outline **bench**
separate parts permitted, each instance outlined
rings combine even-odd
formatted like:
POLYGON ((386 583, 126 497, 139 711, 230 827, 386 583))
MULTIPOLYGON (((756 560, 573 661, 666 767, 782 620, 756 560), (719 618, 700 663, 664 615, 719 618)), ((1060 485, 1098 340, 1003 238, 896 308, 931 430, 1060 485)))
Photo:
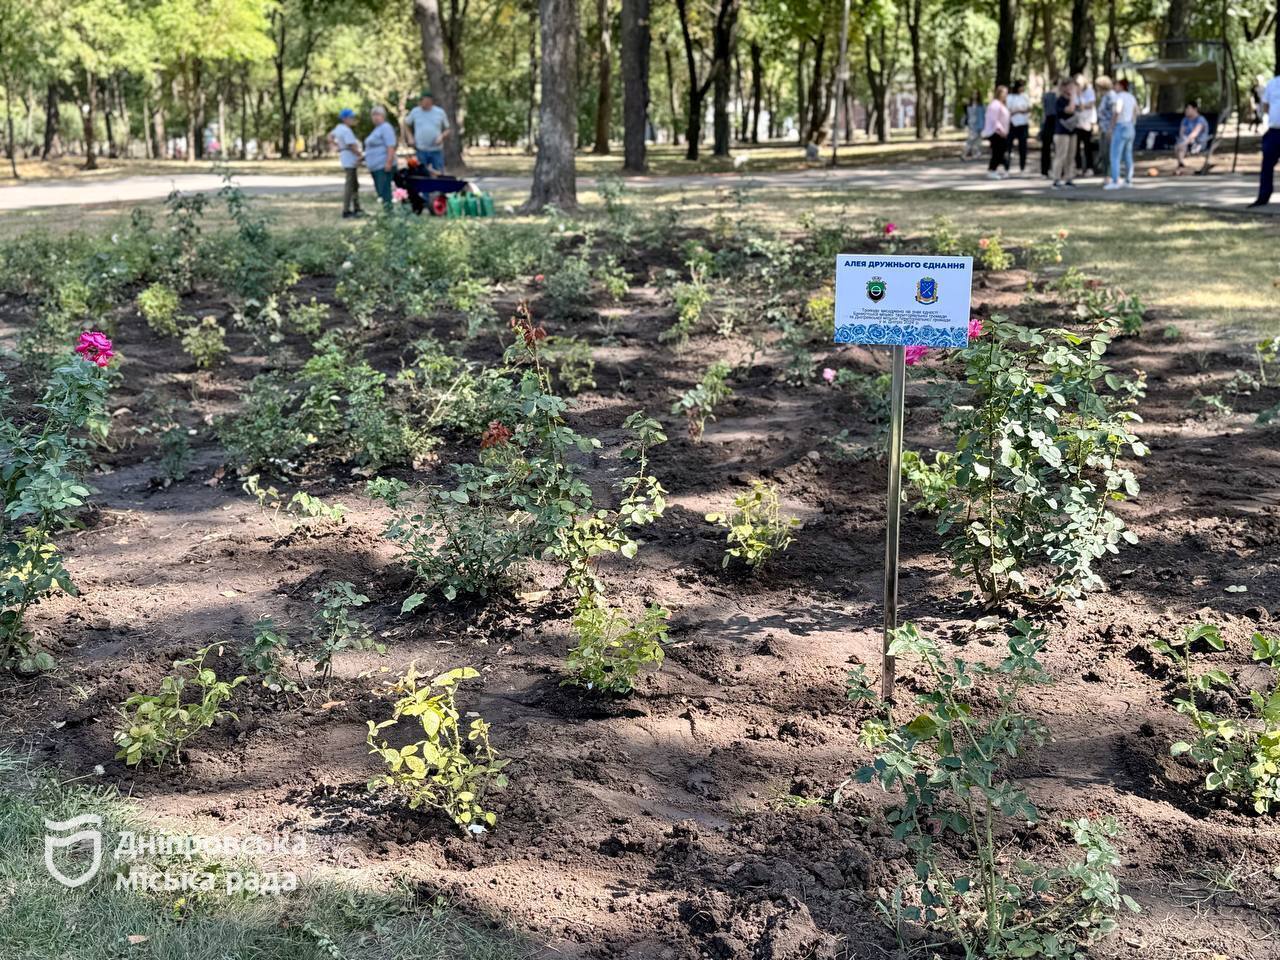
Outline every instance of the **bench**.
MULTIPOLYGON (((1150 152, 1172 151, 1177 141, 1179 128, 1183 118, 1182 112, 1141 114, 1136 120, 1135 131, 1135 149, 1150 152)), ((1206 112, 1202 114, 1208 124, 1209 138, 1207 146, 1203 152, 1204 163, 1198 173, 1208 172, 1214 153, 1220 141, 1219 132, 1219 114, 1206 112)))

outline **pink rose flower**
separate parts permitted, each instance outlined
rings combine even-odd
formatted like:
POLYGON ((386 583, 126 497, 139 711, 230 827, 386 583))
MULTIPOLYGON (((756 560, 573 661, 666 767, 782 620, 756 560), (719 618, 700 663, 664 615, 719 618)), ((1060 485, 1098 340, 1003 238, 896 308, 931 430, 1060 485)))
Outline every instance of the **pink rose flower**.
POLYGON ((103 333, 94 331, 86 331, 81 333, 75 352, 80 354, 82 358, 95 364, 100 367, 105 368, 114 356, 112 341, 103 333))
POLYGON ((398 203, 402 203, 408 200, 409 194, 407 190, 403 188, 397 187, 392 190, 392 199, 398 203))
POLYGON ((1069 235, 1068 231, 1065 229, 1060 229, 1057 235, 1060 240, 1065 240, 1069 235))
POLYGON ((887 237, 897 232, 898 228, 896 224, 892 222, 886 222, 882 230, 887 237))
POLYGON ((985 250, 989 248, 990 242, 989 238, 984 237, 979 239, 978 244, 979 248, 985 250))
POLYGON ((920 345, 906 346, 905 353, 905 361, 908 366, 912 366, 917 364, 924 358, 928 351, 927 347, 920 345))
POLYGON ((972 317, 969 322, 968 329, 968 335, 970 339, 978 337, 983 333, 983 323, 980 317, 972 317))
POLYGON ((535 275, 533 279, 535 283, 539 284, 543 283, 545 278, 543 274, 539 273, 540 274, 535 275))
POLYGON ((822 372, 822 379, 828 383, 833 383, 837 374, 836 370, 829 368, 824 368, 822 372))

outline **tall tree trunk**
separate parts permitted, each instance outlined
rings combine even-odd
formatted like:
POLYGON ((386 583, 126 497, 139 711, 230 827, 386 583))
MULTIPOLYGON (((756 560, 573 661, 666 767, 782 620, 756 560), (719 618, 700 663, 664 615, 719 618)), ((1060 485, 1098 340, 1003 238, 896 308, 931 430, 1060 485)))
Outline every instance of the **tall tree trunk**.
POLYGON ((1084 71, 1088 60, 1088 32, 1089 4, 1088 0, 1073 0, 1071 12, 1071 34, 1068 58, 1068 70, 1073 76, 1084 71))
POLYGON ((798 42, 796 65, 797 130, 799 141, 803 144, 808 142, 808 116, 806 108, 805 57, 805 51, 808 39, 801 37, 798 42))
MULTIPOLYGON (((16 149, 15 130, 12 109, 13 100, 10 77, 10 68, 7 62, 3 69, 7 136, 7 153, 10 163, 11 171, 13 179, 21 179, 16 164, 16 149)), ((7 58, 8 53, 0 48, 0 59, 7 58)))
POLYGON ((1054 36, 1054 7, 1051 0, 1046 0, 1041 9, 1043 29, 1043 42, 1046 66, 1046 70, 1051 82, 1055 84, 1061 79, 1058 62, 1056 58, 1056 46, 1054 36))
POLYGON ((752 76, 751 87, 751 117, 749 133, 750 143, 759 144, 759 131, 762 102, 763 69, 762 64, 762 48, 758 42, 752 41, 750 45, 751 71, 752 76))
POLYGON ((703 105, 706 94, 715 77, 714 63, 707 80, 700 85, 698 75, 694 44, 689 24, 687 0, 676 0, 676 4, 682 35, 689 86, 687 94, 688 113, 686 119, 686 158, 690 160, 698 160, 701 135, 703 105))
POLYGON ((814 40, 815 51, 813 57, 812 69, 807 100, 809 107, 809 120, 807 124, 808 135, 807 140, 821 145, 825 137, 826 113, 826 105, 822 94, 826 32, 819 34, 814 40))
POLYGON ((1016 52, 1016 29, 1014 0, 999 0, 998 23, 998 35, 996 57, 996 84, 1010 85, 1012 79, 1013 63, 1016 52))
POLYGON ((45 103, 45 123, 41 159, 47 162, 54 153, 54 149, 59 137, 59 104, 58 87, 56 82, 52 81, 47 84, 45 103))
POLYGON ((446 165, 460 167, 464 165, 463 148, 463 132, 460 128, 459 104, 461 93, 458 83, 446 66, 446 41, 442 26, 438 0, 414 0, 414 18, 418 23, 421 36, 425 70, 435 99, 445 112, 453 132, 443 143, 446 165))
POLYGON ((170 155, 166 127, 166 115, 163 97, 158 97, 156 102, 152 120, 155 141, 156 159, 168 159, 170 155))
POLYGON ((916 140, 923 140, 925 133, 925 114, 924 71, 922 49, 922 34, 923 0, 905 0, 906 18, 911 48, 912 74, 915 93, 915 106, 914 115, 916 140))
MULTIPOLYGON (((1182 56, 1186 51, 1186 44, 1182 42, 1188 37, 1191 0, 1170 0, 1165 19, 1161 56, 1171 58, 1182 56)), ((1183 109, 1185 86, 1181 84, 1160 85, 1157 100, 1157 109, 1161 112, 1176 112, 1183 109)))
POLYGON ((672 54, 669 46, 664 43, 663 48, 665 60, 667 82, 668 104, 670 113, 672 130, 672 145, 680 145, 680 119, 677 103, 675 84, 675 75, 672 54))
POLYGON ((713 59, 711 67, 711 78, 713 82, 713 156, 730 156, 732 138, 729 105, 731 95, 732 77, 731 67, 736 35, 736 23, 742 0, 721 0, 719 13, 713 31, 713 59))
POLYGON ((623 89, 624 171, 643 172, 646 168, 646 141, 649 100, 649 67, 651 40, 650 25, 650 0, 622 0, 621 23, 621 65, 623 89))
POLYGON ((528 52, 529 68, 527 89, 528 95, 528 105, 526 113, 526 152, 532 156, 535 150, 534 127, 535 106, 537 101, 538 51, 537 43, 538 33, 536 19, 530 23, 528 52))
POLYGON ((238 154, 241 161, 248 160, 247 146, 248 142, 248 69, 247 64, 243 69, 240 87, 239 128, 239 138, 240 142, 238 154))
POLYGON ((85 85, 87 109, 84 119, 84 137, 86 158, 83 169, 92 171, 98 169, 96 153, 96 132, 97 84, 96 79, 86 70, 85 75, 85 85))
POLYGON ((597 79, 598 85, 595 118, 595 137, 593 152, 598 155, 607 155, 610 151, 609 139, 612 108, 612 48, 610 22, 609 0, 596 0, 597 26, 598 30, 597 43, 597 79))
MULTIPOLYGON (((577 207, 574 146, 577 132, 577 98, 575 70, 577 48, 578 16, 577 0, 539 0, 539 30, 542 50, 538 145, 530 197, 523 208, 524 212, 538 212, 551 204, 564 211, 577 207)), ((414 0, 421 3, 435 0, 414 0)))

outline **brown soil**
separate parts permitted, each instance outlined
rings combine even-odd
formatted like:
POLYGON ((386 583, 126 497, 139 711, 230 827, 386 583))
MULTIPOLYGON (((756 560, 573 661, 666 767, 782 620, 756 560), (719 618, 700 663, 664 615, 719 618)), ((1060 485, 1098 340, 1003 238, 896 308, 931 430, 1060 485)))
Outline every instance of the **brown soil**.
MULTIPOLYGON (((872 432, 852 402, 820 383, 804 389, 781 385, 782 354, 765 352, 699 444, 674 422, 653 466, 672 498, 635 560, 605 565, 613 601, 633 609, 655 600, 674 611, 667 663, 626 700, 598 700, 559 686, 569 614, 550 569, 530 569, 522 595, 478 609, 434 603, 398 616, 411 582, 380 532, 387 512, 370 504, 349 474, 315 478, 307 488, 350 509, 345 526, 326 533, 277 533, 232 480, 215 481, 222 456, 209 428, 264 362, 233 335, 233 358, 212 376, 191 370, 174 342, 157 341, 132 314, 119 321, 124 382, 113 394, 117 437, 131 437, 160 397, 189 401, 198 459, 186 481, 160 489, 145 437, 108 457, 86 529, 66 538, 68 564, 83 594, 42 604, 32 623, 61 666, 52 676, 6 684, 0 707, 5 739, 24 743, 71 775, 90 775, 95 763, 149 814, 207 833, 306 831, 314 861, 375 880, 406 875, 481 917, 510 923, 555 956, 629 958, 889 957, 898 948, 873 906, 911 867, 883 820, 884 794, 857 786, 839 807, 818 803, 867 757, 855 738, 864 713, 844 697, 849 665, 878 663, 885 465, 836 459, 828 439, 844 427, 867 440, 872 432), (374 599, 367 611, 389 652, 340 656, 333 693, 288 706, 248 684, 238 692, 237 717, 200 738, 183 770, 133 772, 111 757, 115 707, 131 692, 154 689, 172 659, 219 638, 235 650, 267 613, 303 636, 317 585, 350 579, 374 599), (427 670, 472 664, 484 678, 465 687, 464 706, 491 720, 495 745, 513 761, 495 832, 468 841, 439 818, 392 808, 363 788, 377 769, 365 746, 365 722, 390 712, 377 685, 415 659, 427 670), (772 479, 804 526, 793 547, 759 578, 721 569, 722 541, 701 514, 723 506, 756 475, 772 479)), ((1091 952, 1093 957, 1279 957, 1275 864, 1280 861, 1280 827, 1200 792, 1200 773, 1167 754, 1184 725, 1171 707, 1172 682, 1146 649, 1199 615, 1221 622, 1234 648, 1280 613, 1280 449, 1251 413, 1280 399, 1276 388, 1244 399, 1231 419, 1196 420, 1191 400, 1244 364, 1248 348, 1163 341, 1154 319, 1143 337, 1116 343, 1113 365, 1148 371, 1141 497, 1119 508, 1141 541, 1102 567, 1111 589, 1079 608, 1041 614, 1053 637, 1045 663, 1059 681, 1028 701, 1054 737, 1021 771, 1044 822, 1016 838, 1023 852, 1053 860, 1070 848, 1061 820, 1109 813, 1122 824, 1123 884, 1144 909, 1091 952)), ((597 350, 598 390, 583 396, 573 422, 605 443, 598 476, 614 464, 623 417, 641 405, 660 415, 724 347, 706 336, 679 355, 656 343, 671 314, 651 287, 636 287, 616 315, 617 344, 597 350)), ((997 657, 1001 634, 960 601, 929 519, 908 514, 903 532, 902 611, 960 656, 997 657)), ((978 313, 1018 310, 1028 276, 1010 271, 975 289, 978 313)), ((392 370, 399 345, 428 330, 447 338, 456 327, 443 319, 368 336, 371 357, 392 370)), ((911 386, 908 446, 941 442, 921 384, 911 386)), ((816 363, 873 370, 883 361, 873 351, 834 349, 814 355, 816 363)), ((1247 656, 1220 658, 1247 685, 1247 656)), ((310 293, 331 299, 332 280, 318 279, 310 293)))

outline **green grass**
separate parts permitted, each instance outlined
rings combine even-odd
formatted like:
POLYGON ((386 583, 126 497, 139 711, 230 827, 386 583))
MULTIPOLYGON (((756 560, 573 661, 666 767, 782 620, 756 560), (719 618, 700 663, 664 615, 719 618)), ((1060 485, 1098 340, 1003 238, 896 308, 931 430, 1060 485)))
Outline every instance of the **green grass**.
MULTIPOLYGON (((530 955, 529 948, 512 936, 476 929, 442 902, 422 902, 408 889, 379 890, 367 880, 359 885, 332 879, 304 879, 295 893, 252 897, 217 893, 177 899, 181 894, 149 894, 116 888, 108 866, 120 829, 152 829, 136 823, 136 812, 109 790, 63 785, 34 774, 11 754, 0 753, 0 959, 7 960, 285 960, 514 960, 530 955), (44 819, 60 820, 89 811, 104 816, 104 869, 84 886, 70 890, 51 878, 44 867, 44 819)), ((215 870, 247 865, 203 862, 199 869, 215 870)))

